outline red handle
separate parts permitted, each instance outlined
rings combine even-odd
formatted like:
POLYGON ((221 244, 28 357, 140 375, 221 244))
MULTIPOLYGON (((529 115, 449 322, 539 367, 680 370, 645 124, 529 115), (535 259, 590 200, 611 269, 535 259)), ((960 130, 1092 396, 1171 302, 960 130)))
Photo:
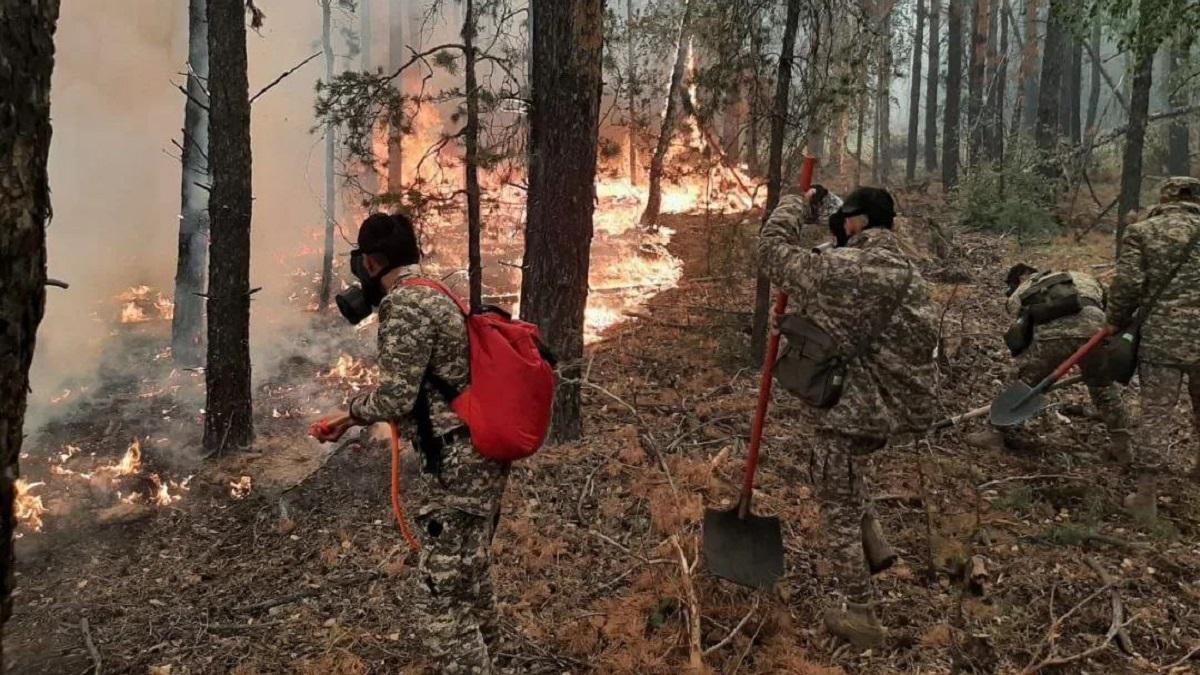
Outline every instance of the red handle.
MULTIPOLYGON (((773 327, 770 334, 761 375, 758 401, 753 422, 742 491, 739 502, 739 517, 745 518, 749 511, 755 476, 759 460, 761 443, 766 415, 769 405, 773 383, 773 368, 779 349, 780 335, 773 327)), ((781 290, 777 295, 772 312, 773 317, 781 316, 785 312, 788 302, 788 295, 781 290)), ((772 319, 771 326, 776 323, 772 319)))
POLYGON ((1114 334, 1115 330, 1112 326, 1106 326, 1090 338, 1088 342, 1083 345, 1055 370, 1044 382, 1046 386, 1058 380, 1102 342, 1109 337, 1114 334))

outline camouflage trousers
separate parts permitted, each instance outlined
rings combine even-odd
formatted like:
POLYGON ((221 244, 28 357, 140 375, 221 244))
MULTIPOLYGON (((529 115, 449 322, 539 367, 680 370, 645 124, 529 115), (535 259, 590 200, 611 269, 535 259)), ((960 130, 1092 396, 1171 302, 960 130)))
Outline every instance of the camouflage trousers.
MULTIPOLYGON (((1127 434, 1129 426, 1127 410, 1122 400, 1120 387, 1108 380, 1103 369, 1103 362, 1093 353, 1081 361, 1079 367, 1091 399, 1110 434, 1116 433, 1127 434)), ((1018 377, 1032 387, 1051 373, 1085 343, 1086 339, 1035 339, 1028 349, 1015 358, 1018 377)))
POLYGON ((1197 460, 1197 468, 1200 469, 1200 365, 1182 366, 1159 365, 1144 362, 1139 365, 1139 377, 1141 389, 1142 418, 1141 423, 1141 447, 1149 456, 1146 460, 1155 461, 1166 460, 1173 430, 1177 427, 1177 409, 1185 378, 1190 397, 1193 432, 1192 444, 1197 460))

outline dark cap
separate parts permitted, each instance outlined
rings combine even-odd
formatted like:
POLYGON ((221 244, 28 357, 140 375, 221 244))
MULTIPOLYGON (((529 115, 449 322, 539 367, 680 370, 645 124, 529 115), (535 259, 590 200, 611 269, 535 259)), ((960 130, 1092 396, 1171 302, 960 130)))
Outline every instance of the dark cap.
POLYGON ((357 243, 359 251, 364 254, 383 254, 393 266, 414 264, 420 261, 420 253, 413 226, 409 218, 402 214, 375 213, 367 217, 360 227, 357 243))

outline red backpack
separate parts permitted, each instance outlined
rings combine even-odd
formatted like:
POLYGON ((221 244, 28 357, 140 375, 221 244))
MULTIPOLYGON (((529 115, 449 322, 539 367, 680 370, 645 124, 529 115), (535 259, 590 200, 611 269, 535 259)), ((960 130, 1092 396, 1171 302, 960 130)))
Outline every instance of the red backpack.
POLYGON ((469 429, 473 446, 479 454, 494 461, 509 462, 525 458, 537 452, 546 438, 551 420, 556 379, 553 367, 543 352, 540 332, 537 326, 514 319, 495 309, 473 314, 466 303, 442 284, 428 279, 409 279, 404 286, 433 288, 453 300, 464 314, 469 346, 470 381, 468 387, 451 400, 450 407, 469 429))

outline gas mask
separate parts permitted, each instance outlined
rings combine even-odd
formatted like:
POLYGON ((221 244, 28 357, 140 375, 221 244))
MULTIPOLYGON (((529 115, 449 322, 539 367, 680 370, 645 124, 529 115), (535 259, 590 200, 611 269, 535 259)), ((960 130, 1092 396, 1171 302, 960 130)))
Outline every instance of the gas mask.
POLYGON ((382 301, 385 295, 381 280, 382 275, 386 273, 386 269, 377 276, 373 277, 367 272, 364 260, 364 253, 360 250, 353 250, 350 255, 350 266, 352 274, 358 279, 359 283, 336 295, 335 300, 339 310, 350 323, 356 325, 370 316, 374 310, 382 301))

